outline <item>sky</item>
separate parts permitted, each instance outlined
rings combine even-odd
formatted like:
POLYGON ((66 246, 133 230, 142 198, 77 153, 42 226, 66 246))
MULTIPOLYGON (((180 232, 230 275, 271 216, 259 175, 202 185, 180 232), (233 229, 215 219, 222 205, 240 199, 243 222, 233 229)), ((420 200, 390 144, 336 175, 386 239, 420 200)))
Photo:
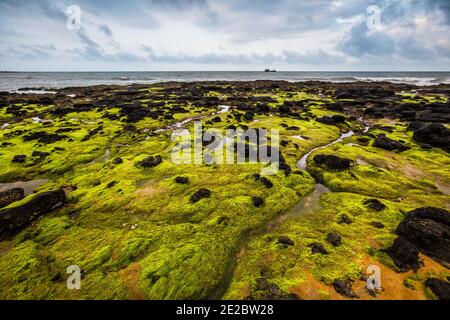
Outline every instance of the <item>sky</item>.
POLYGON ((0 70, 15 71, 160 71, 233 70, 258 71, 267 68, 288 71, 450 71, 450 0, 212 0, 0 0, 0 70))

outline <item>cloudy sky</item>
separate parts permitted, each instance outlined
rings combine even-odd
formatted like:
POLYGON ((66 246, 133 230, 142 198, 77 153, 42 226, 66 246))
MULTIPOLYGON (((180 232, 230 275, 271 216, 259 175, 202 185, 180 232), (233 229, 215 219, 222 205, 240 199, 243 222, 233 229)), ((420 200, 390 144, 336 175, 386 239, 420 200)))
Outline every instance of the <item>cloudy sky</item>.
POLYGON ((373 70, 378 71, 409 70, 450 71, 450 0, 126 0, 0 0, 0 70, 43 71, 110 71, 219 70, 260 70, 268 67, 280 70, 307 71, 373 70), (82 11, 78 21, 74 5, 82 11))

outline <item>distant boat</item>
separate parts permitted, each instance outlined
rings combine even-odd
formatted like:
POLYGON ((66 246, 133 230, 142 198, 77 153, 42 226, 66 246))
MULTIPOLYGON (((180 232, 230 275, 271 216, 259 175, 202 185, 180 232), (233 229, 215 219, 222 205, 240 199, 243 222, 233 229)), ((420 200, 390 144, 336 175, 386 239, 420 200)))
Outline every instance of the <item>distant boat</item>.
POLYGON ((264 73, 265 72, 276 72, 275 68, 274 70, 266 69, 265 69, 264 73))

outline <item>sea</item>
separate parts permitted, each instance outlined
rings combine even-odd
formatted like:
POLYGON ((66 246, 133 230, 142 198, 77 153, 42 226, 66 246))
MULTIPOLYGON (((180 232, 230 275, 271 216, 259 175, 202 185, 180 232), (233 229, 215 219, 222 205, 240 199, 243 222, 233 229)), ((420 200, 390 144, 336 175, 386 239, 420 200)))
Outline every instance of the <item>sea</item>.
POLYGON ((173 71, 169 72, 0 72, 0 91, 6 91, 13 92, 22 88, 44 88, 48 89, 70 87, 114 84, 119 85, 126 85, 135 83, 144 84, 171 81, 214 81, 218 80, 231 81, 276 80, 282 80, 295 82, 306 81, 348 82, 363 81, 377 82, 382 81, 411 84, 421 86, 426 86, 440 84, 450 84, 450 72, 311 72, 279 71, 275 72, 241 71, 188 71, 178 72, 173 71))

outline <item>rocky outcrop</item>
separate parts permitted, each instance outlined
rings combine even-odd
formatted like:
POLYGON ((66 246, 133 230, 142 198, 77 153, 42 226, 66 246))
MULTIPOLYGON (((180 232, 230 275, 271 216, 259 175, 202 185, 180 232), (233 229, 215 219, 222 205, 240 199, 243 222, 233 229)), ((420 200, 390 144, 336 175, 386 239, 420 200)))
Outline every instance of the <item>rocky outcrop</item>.
POLYGON ((11 236, 18 232, 37 219, 47 213, 66 204, 66 197, 65 192, 61 189, 58 190, 41 193, 34 196, 28 201, 22 204, 12 207, 0 209, 0 239, 6 237, 11 236))

